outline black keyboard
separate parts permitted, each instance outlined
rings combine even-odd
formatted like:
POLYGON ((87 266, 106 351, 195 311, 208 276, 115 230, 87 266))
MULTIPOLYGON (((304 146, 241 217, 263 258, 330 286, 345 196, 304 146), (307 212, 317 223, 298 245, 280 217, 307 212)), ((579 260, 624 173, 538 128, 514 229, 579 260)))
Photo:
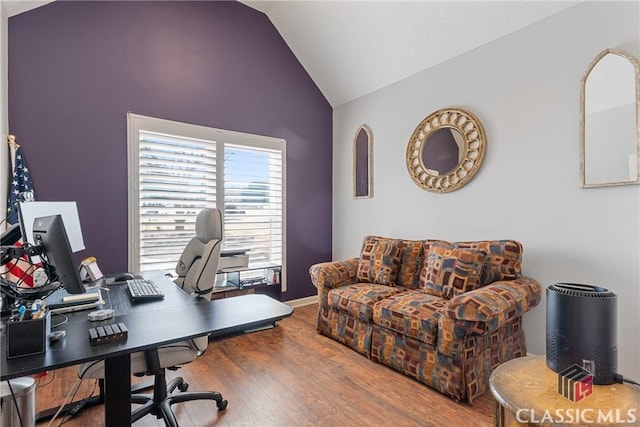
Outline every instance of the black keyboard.
POLYGON ((156 300, 164 298, 164 294, 160 289, 153 281, 146 279, 135 279, 131 280, 127 280, 128 289, 132 299, 134 302, 139 301, 156 300))

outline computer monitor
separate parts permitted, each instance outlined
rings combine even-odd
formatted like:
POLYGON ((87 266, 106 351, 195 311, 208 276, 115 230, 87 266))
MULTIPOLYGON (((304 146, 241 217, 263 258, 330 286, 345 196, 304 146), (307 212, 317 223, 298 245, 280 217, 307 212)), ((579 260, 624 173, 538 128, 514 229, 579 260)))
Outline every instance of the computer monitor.
POLYGON ((70 201, 57 202, 47 201, 32 201, 28 202, 19 202, 18 209, 23 239, 23 243, 27 242, 32 243, 31 240, 33 233, 32 227, 36 218, 57 215, 61 215, 63 219, 68 238, 73 252, 77 252, 85 249, 79 217, 76 202, 70 201))
POLYGON ((59 281, 69 294, 78 294, 86 292, 85 288, 81 280, 78 272, 73 254, 61 215, 51 215, 53 216, 40 217, 36 218, 33 223, 33 243, 40 246, 42 252, 41 261, 54 268, 45 269, 50 281, 59 281))
POLYGON ((0 235, 0 246, 9 246, 14 245, 21 239, 22 235, 19 222, 10 226, 4 231, 0 235))
POLYGON ((13 259, 10 249, 12 249, 16 243, 20 240, 22 235, 21 230, 19 224, 14 224, 1 233, 0 234, 0 266, 3 266, 13 259))

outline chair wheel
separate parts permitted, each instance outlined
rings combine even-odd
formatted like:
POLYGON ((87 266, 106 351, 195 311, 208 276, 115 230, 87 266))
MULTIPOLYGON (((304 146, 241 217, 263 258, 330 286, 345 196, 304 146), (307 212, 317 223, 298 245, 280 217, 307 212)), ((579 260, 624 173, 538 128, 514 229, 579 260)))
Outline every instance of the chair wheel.
POLYGON ((217 406, 219 410, 224 410, 227 408, 228 402, 228 401, 224 399, 218 402, 217 401, 217 406))
POLYGON ((179 391, 184 392, 188 390, 189 386, 189 384, 185 382, 184 382, 180 384, 179 383, 178 387, 177 387, 179 391))

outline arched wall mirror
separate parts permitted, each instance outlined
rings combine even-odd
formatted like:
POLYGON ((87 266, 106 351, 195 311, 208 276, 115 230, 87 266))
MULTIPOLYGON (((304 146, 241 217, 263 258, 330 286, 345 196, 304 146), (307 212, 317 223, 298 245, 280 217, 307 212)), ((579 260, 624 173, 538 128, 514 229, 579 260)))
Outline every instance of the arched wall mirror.
POLYGON ((467 184, 477 173, 482 163, 486 148, 486 140, 484 130, 479 120, 472 114, 461 109, 449 108, 436 111, 421 121, 412 134, 407 147, 406 156, 407 166, 410 176, 416 184, 428 191, 442 193, 450 192, 458 189, 467 184))
POLYGON ((370 129, 365 125, 361 125, 356 131, 353 143, 353 198, 368 198, 373 196, 372 187, 373 181, 372 164, 372 150, 373 138, 370 129))
POLYGON ((640 184, 639 169, 640 128, 639 86, 640 65, 637 59, 625 51, 618 49, 606 49, 599 53, 589 66, 581 81, 581 105, 580 128, 581 133, 580 156, 580 185, 584 188, 632 184, 640 184))

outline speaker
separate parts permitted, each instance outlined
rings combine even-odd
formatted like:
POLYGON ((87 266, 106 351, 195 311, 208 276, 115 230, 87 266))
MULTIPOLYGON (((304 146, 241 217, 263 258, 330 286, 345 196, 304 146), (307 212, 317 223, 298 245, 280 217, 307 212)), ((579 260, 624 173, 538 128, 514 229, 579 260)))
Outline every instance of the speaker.
POLYGON ((574 364, 589 370, 593 376, 593 384, 613 384, 617 368, 617 296, 603 287, 571 283, 558 283, 548 287, 546 291, 546 350, 547 366, 555 372, 560 372, 574 364))

